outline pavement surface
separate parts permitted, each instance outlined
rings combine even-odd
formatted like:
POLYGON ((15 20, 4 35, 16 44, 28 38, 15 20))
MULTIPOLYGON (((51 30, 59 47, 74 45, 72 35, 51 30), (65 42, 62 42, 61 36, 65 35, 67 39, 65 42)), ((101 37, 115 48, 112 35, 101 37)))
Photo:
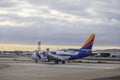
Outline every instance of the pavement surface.
POLYGON ((120 80, 120 64, 108 64, 92 63, 71 63, 61 64, 45 63, 46 64, 40 63, 33 63, 33 61, 21 61, 17 60, 2 59, 4 60, 0 60, 0 66, 3 66, 4 64, 4 68, 0 68, 0 80, 69 80, 67 79, 72 80, 120 80))

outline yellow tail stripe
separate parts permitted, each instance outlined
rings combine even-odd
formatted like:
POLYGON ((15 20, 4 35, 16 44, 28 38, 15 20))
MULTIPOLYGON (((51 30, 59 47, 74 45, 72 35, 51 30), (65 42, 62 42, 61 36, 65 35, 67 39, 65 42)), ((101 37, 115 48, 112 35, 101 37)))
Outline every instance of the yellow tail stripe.
POLYGON ((95 35, 96 34, 92 34, 85 43, 84 46, 90 43, 92 41, 90 40, 94 40, 93 39, 95 35))

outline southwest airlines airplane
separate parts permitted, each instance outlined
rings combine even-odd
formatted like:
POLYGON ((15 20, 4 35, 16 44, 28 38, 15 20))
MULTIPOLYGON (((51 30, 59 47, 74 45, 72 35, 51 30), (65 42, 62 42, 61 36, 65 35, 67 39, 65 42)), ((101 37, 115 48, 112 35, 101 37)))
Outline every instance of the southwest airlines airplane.
POLYGON ((68 60, 72 60, 79 59, 92 55, 92 48, 95 36, 95 34, 91 34, 91 35, 81 48, 77 50, 64 50, 50 51, 45 51, 41 53, 38 51, 34 52, 31 56, 31 58, 35 60, 36 64, 37 62, 37 60, 41 60, 51 62, 49 61, 53 61, 57 64, 60 62, 62 62, 62 64, 65 64, 65 61, 68 60))

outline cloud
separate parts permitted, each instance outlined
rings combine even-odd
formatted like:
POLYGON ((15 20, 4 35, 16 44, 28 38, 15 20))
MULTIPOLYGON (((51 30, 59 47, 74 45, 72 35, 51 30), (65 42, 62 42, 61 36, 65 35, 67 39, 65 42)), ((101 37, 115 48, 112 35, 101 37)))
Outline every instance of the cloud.
POLYGON ((96 0, 92 1, 84 0, 58 0, 60 1, 53 0, 49 1, 49 0, 10 0, 11 1, 5 0, 1 0, 3 1, 0 1, 0 38, 1 38, 0 43, 11 43, 32 44, 36 44, 37 41, 41 41, 45 44, 64 45, 81 45, 88 37, 91 33, 95 33, 96 35, 95 45, 109 45, 120 46, 120 39, 119 34, 120 34, 119 30, 120 22, 119 0, 108 0, 110 1, 104 0, 100 1, 96 0))

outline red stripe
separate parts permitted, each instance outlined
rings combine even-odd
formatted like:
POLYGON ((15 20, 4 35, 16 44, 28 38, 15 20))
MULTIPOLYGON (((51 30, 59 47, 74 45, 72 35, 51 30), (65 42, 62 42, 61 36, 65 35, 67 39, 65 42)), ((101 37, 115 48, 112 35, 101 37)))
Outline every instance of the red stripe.
POLYGON ((81 48, 86 47, 93 43, 94 39, 95 38, 91 39, 92 40, 81 48))

